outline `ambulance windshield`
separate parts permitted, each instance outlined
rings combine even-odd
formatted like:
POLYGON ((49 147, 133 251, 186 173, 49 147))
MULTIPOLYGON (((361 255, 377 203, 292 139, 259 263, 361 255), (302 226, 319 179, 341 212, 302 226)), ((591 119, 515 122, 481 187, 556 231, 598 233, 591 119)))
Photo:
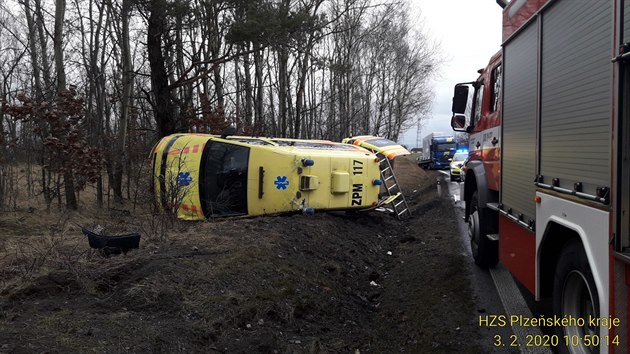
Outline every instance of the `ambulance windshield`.
POLYGON ((214 141, 209 141, 204 148, 200 169, 200 197, 202 209, 206 217, 247 214, 247 178, 249 154, 249 148, 244 146, 214 141))

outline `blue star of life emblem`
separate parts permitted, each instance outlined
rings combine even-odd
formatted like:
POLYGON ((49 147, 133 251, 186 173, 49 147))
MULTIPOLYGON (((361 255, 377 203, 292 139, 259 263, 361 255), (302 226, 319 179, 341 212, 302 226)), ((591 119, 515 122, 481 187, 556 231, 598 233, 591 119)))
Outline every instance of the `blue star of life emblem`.
POLYGON ((189 186, 192 181, 192 177, 191 177, 189 172, 180 172, 178 175, 177 179, 179 187, 180 186, 189 186))
POLYGON ((287 176, 277 176, 276 181, 274 181, 274 185, 275 184, 277 189, 280 190, 280 189, 285 190, 286 190, 289 184, 289 182, 287 178, 287 176))

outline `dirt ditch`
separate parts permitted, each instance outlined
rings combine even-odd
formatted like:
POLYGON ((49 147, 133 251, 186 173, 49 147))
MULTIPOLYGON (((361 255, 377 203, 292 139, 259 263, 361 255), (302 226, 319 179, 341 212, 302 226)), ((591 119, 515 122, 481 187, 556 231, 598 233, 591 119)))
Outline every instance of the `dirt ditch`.
POLYGON ((412 218, 400 221, 383 212, 337 213, 317 213, 313 216, 299 215, 220 220, 211 222, 180 224, 159 239, 143 240, 140 249, 120 256, 104 258, 86 249, 87 245, 75 226, 69 223, 60 231, 68 241, 51 246, 49 254, 23 251, 40 236, 25 233, 28 215, 1 215, 0 230, 19 230, 16 235, 0 241, 0 353, 128 352, 279 353, 372 353, 483 352, 466 264, 470 262, 461 249, 452 201, 436 192, 437 173, 421 171, 412 161, 403 160, 396 163, 397 174, 413 211, 412 218))

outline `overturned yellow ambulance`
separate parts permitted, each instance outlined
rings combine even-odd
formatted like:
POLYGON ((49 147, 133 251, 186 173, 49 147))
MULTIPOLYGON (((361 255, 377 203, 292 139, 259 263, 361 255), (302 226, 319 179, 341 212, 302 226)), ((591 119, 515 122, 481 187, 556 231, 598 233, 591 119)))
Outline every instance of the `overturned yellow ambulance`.
POLYGON ((320 140, 279 139, 235 136, 225 137, 203 134, 175 134, 162 138, 152 152, 155 199, 160 209, 174 211, 181 220, 201 220, 212 217, 265 215, 300 211, 311 213, 317 210, 333 210, 366 209, 377 205, 381 182, 378 158, 372 153, 360 147, 320 140))

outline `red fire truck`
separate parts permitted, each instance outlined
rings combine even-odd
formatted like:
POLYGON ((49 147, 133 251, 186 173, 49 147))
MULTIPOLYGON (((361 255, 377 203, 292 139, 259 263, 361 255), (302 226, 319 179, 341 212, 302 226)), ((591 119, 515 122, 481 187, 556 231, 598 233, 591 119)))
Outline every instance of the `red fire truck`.
POLYGON ((492 267, 500 260, 519 282, 540 300, 551 297, 554 310, 553 319, 569 319, 557 327, 555 340, 562 352, 628 352, 630 285, 630 122, 630 0, 513 0, 508 3, 498 0, 503 7, 503 42, 501 51, 494 55, 475 81, 456 85, 453 100, 451 124, 454 130, 470 132, 469 160, 465 168, 461 194, 466 204, 465 212, 474 260, 479 266, 492 267))

